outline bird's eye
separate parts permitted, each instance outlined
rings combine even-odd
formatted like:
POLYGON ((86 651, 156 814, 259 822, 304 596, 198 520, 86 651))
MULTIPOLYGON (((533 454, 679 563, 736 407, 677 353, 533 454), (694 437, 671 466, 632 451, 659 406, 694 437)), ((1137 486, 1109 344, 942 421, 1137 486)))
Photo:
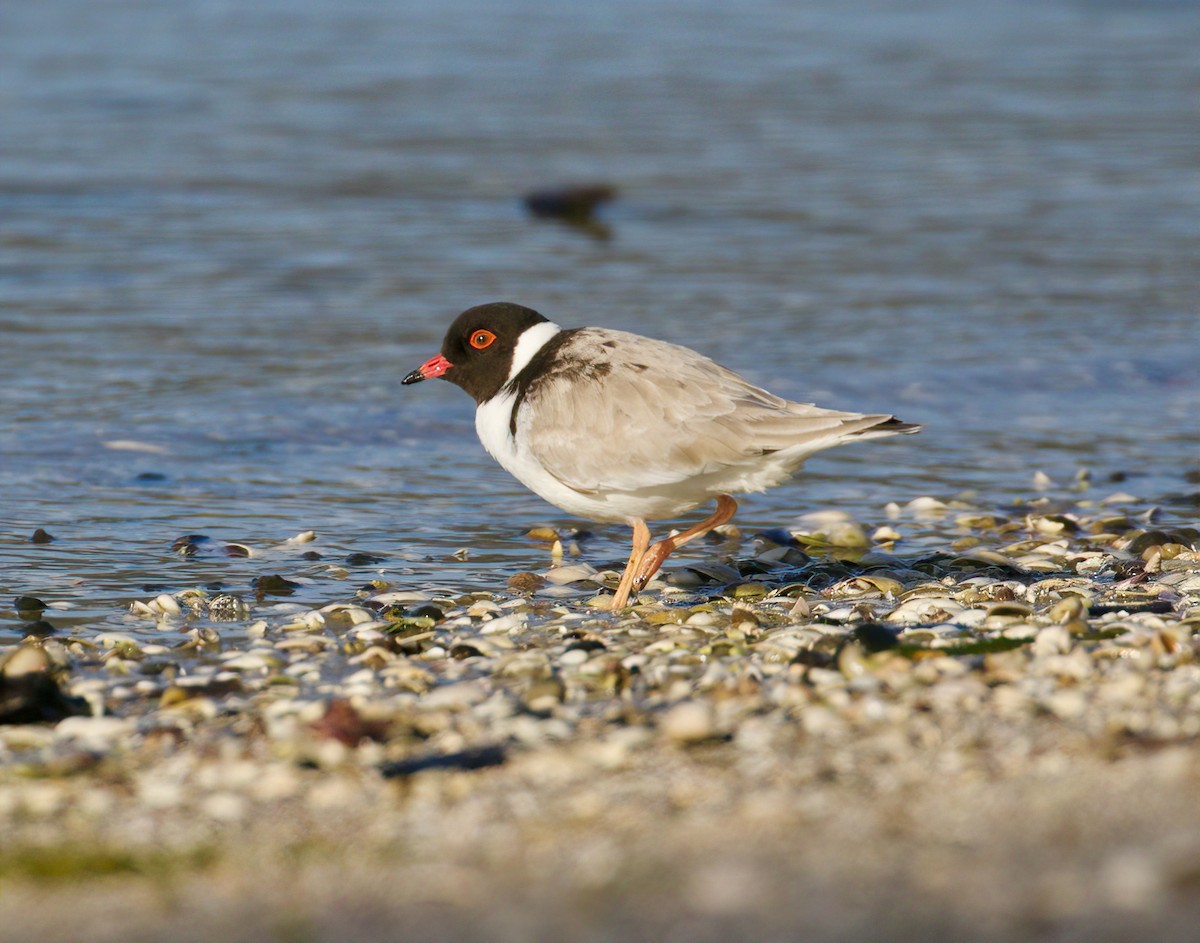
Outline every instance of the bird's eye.
POLYGON ((473 348, 481 350, 486 348, 492 344, 496 339, 496 335, 490 331, 484 330, 478 330, 470 337, 470 343, 473 348))

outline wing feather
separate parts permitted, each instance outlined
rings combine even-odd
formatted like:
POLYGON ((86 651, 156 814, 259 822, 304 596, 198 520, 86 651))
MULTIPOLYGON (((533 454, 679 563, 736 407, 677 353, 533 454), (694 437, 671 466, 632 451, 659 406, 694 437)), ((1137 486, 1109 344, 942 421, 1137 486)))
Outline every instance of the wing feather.
POLYGON ((684 481, 759 462, 766 453, 794 451, 796 468, 807 455, 855 435, 867 434, 892 417, 841 412, 788 401, 752 385, 731 371, 690 349, 624 332, 593 328, 578 331, 562 349, 557 365, 530 387, 517 418, 529 450, 545 469, 568 486, 581 491, 617 490, 630 491, 684 481))

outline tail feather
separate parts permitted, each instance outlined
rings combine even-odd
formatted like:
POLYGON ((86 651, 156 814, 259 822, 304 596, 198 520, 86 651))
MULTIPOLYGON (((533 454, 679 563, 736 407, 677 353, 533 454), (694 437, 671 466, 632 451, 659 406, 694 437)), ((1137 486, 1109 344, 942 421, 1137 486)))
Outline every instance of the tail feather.
POLYGON ((878 438, 901 434, 915 434, 925 427, 921 424, 904 422, 893 416, 881 415, 864 415, 853 421, 848 421, 839 438, 843 441, 878 438))
POLYGON ((924 428, 923 424, 904 422, 893 416, 888 416, 875 425, 863 431, 878 435, 909 434, 914 434, 919 432, 924 428))

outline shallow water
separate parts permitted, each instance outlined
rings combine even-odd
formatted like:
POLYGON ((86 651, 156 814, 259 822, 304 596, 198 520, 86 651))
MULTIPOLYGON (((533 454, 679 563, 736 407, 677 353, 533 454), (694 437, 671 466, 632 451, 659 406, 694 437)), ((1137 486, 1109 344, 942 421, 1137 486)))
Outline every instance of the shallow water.
MULTIPOLYGON (((333 601, 374 576, 425 589, 499 588, 513 571, 546 565, 546 547, 522 536, 535 523, 579 524, 531 495, 495 467, 474 438, 470 400, 446 383, 400 388, 399 377, 436 350, 447 321, 461 308, 495 298, 524 302, 561 322, 630 328, 696 347, 785 396, 927 423, 921 437, 851 447, 815 458, 799 483, 747 500, 738 521, 752 530, 832 506, 880 522, 886 502, 973 492, 983 505, 1029 495, 1038 469, 1065 487, 1081 467, 1091 468, 1097 498, 1119 489, 1153 502, 1188 489, 1183 472, 1198 465, 1197 260, 1200 255, 1200 16, 1189 3, 1056 2, 878 3, 613 3, 578 10, 536 0, 423 4, 296 0, 253 4, 66 0, 56 4, 8 4, 0 13, 0 605, 25 592, 62 605, 56 624, 101 628, 122 624, 129 600, 209 583, 240 592, 265 572, 312 580, 296 598, 333 601), (610 239, 525 217, 518 198, 531 187, 593 179, 614 182, 621 196, 604 215, 610 239), (171 542, 188 532, 251 545, 253 558, 180 558, 171 542), (352 551, 382 555, 383 562, 331 573, 352 551), (304 548, 278 545, 308 528, 319 537, 304 548), (58 538, 47 546, 27 542, 37 526, 58 538)), ((604 527, 584 548, 594 564, 621 557, 625 531, 604 527)), ((0 636, 19 636, 21 623, 0 607, 0 636)))

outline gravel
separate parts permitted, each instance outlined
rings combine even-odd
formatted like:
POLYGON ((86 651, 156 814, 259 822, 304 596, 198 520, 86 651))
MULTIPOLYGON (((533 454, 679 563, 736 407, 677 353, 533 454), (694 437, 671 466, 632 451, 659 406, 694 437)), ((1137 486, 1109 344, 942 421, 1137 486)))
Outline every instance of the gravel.
POLYGON ((1200 815, 1193 797, 1200 782, 1200 533, 1123 494, 1108 499, 1039 497, 1002 510, 927 497, 863 523, 829 511, 756 537, 728 528, 620 614, 605 608, 617 575, 576 560, 510 581, 495 593, 443 598, 413 586, 375 584, 317 607, 187 588, 134 603, 127 632, 34 636, 0 651, 0 704, 17 712, 0 729, 0 913, 7 940, 370 939, 403 935, 488 940, 970 938, 1006 939, 1147 938, 1184 932, 1199 917, 1200 815))

